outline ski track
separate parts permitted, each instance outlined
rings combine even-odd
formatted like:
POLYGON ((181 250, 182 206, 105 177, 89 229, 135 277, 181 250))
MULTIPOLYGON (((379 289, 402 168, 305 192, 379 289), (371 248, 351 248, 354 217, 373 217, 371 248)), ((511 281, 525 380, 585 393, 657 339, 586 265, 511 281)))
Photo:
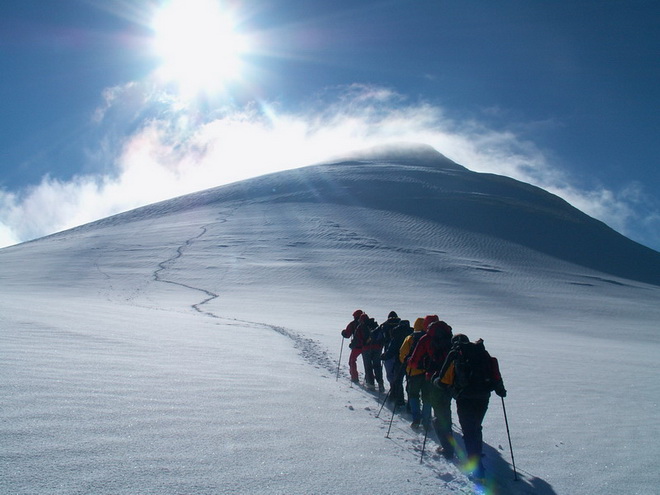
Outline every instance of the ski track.
MULTIPOLYGON (((404 424, 410 421, 408 412, 394 412, 388 407, 381 408, 385 395, 376 391, 371 391, 351 383, 349 388, 359 391, 370 402, 363 409, 375 419, 381 419, 379 427, 383 432, 387 431, 392 420, 392 427, 389 436, 385 433, 384 437, 411 456, 419 457, 421 465, 436 471, 440 489, 444 489, 449 493, 494 495, 512 493, 553 495, 555 491, 535 491, 532 485, 535 478, 523 470, 524 475, 518 470, 519 479, 515 489, 510 486, 502 486, 492 481, 487 487, 471 486, 466 475, 462 473, 456 463, 456 459, 448 461, 435 451, 439 444, 432 431, 427 438, 423 459, 422 450, 424 436, 421 432, 413 431, 404 424), (380 416, 388 411, 390 419, 380 416), (372 409, 374 400, 377 406, 376 410, 372 409)), ((176 253, 171 257, 157 264, 158 268, 153 272, 153 281, 175 285, 207 296, 199 302, 191 305, 192 309, 205 316, 221 320, 230 321, 276 332, 290 339, 302 358, 315 368, 330 374, 326 378, 334 377, 349 380, 349 374, 339 368, 340 363, 330 357, 328 352, 319 342, 284 327, 261 322, 256 322, 234 318, 227 318, 202 309, 204 305, 222 296, 205 288, 166 279, 163 275, 173 264, 184 256, 186 249, 205 236, 208 231, 208 226, 202 226, 200 232, 188 239, 176 249, 176 253)), ((460 430, 455 430, 455 435, 460 439, 460 430)), ((347 407, 352 410, 356 410, 349 402, 347 407)), ((219 222, 223 223, 228 220, 222 218, 219 222)), ((493 267, 484 267, 487 271, 493 267)))

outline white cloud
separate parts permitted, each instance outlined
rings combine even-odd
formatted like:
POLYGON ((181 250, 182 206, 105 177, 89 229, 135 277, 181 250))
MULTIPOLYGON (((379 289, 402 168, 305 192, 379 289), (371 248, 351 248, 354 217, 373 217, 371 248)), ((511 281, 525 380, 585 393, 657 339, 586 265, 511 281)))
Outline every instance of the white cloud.
MULTIPOLYGON (((0 191, 0 246, 38 237, 157 201, 266 173, 308 165, 341 156, 349 152, 392 142, 417 142, 429 144, 451 159, 475 171, 503 174, 541 186, 559 195, 580 209, 624 232, 628 223, 635 214, 633 189, 616 193, 608 190, 584 191, 574 188, 566 174, 551 165, 543 152, 511 131, 491 129, 474 120, 460 122, 448 118, 442 108, 423 102, 409 102, 401 95, 386 88, 354 85, 337 92, 328 104, 327 97, 298 112, 288 112, 266 102, 254 103, 242 108, 222 108, 207 112, 185 106, 159 92, 135 83, 105 91, 102 105, 93 117, 97 124, 114 130, 128 124, 135 130, 119 139, 115 135, 103 140, 104 145, 118 143, 104 151, 114 165, 113 173, 77 177, 67 183, 45 177, 40 184, 17 194, 0 191)), ((89 155, 100 161, 99 152, 89 155)))

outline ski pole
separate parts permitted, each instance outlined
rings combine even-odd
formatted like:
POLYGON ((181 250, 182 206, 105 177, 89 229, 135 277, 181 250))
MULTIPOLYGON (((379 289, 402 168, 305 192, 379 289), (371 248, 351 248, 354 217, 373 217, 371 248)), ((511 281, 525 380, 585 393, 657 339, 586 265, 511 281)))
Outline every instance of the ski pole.
POLYGON ((393 383, 398 383, 398 381, 402 374, 401 372, 404 368, 400 368, 396 373, 394 377, 394 382, 390 383, 390 387, 384 399, 380 409, 377 415, 376 414, 376 418, 378 418, 393 389, 394 387, 393 383))
POLYGON ((390 395, 392 388, 391 386, 387 393, 376 416, 374 417, 378 418, 382 410, 390 395))
POLYGON ((504 399, 505 398, 501 397, 502 404, 505 422, 508 439, 511 454, 513 470, 514 474, 514 481, 518 481, 518 478, 515 463, 514 455, 512 447, 511 439, 508 422, 504 399))
POLYGON ((420 459, 420 464, 422 464, 425 451, 425 447, 427 439, 429 426, 427 422, 425 422, 425 433, 422 447, 420 459))
POLYGON ((395 402, 392 412, 391 418, 389 424, 388 430, 385 437, 387 438, 391 438, 389 436, 392 426, 393 420, 397 407, 397 402, 395 402))
POLYGON ((342 336, 340 352, 337 369, 336 377, 336 381, 338 381, 340 367, 341 359, 343 351, 344 338, 342 336))

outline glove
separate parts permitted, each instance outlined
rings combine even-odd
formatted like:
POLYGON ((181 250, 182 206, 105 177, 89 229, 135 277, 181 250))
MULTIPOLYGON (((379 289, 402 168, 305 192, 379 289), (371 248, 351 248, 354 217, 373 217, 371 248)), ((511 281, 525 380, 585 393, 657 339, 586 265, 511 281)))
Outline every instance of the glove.
POLYGON ((495 393, 499 396, 503 398, 504 398, 507 396, 507 392, 505 388, 502 386, 500 386, 495 389, 495 393))

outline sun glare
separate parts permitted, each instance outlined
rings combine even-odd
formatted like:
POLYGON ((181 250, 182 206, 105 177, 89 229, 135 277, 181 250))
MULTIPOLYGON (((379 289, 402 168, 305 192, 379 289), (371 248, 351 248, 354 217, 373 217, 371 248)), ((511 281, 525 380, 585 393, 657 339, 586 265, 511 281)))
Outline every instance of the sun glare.
POLYGON ((194 96, 200 93, 214 93, 222 90, 228 82, 240 76, 242 63, 241 56, 248 50, 246 38, 236 31, 235 22, 228 11, 224 11, 217 0, 170 0, 156 15, 153 23, 154 37, 154 49, 161 62, 158 74, 161 79, 175 84, 182 96, 194 96))

